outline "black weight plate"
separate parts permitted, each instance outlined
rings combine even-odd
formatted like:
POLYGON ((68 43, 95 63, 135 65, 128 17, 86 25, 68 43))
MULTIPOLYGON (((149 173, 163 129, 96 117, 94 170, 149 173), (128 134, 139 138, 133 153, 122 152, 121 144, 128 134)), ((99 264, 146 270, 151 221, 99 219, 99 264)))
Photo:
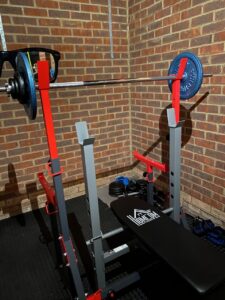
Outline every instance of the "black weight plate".
POLYGON ((115 182, 111 182, 109 185, 109 195, 114 196, 118 196, 123 194, 125 190, 125 186, 120 182, 114 181, 115 182))
POLYGON ((24 95, 22 101, 25 110, 29 118, 29 119, 34 120, 36 117, 37 109, 37 105, 36 92, 35 83, 32 71, 27 57, 25 53, 21 52, 19 52, 16 59, 16 63, 17 71, 23 79, 24 81, 24 88, 25 90, 24 95))
MULTIPOLYGON (((200 60, 195 54, 188 52, 184 52, 175 57, 175 58, 172 62, 169 69, 168 74, 169 75, 173 75, 177 74, 181 58, 188 58, 187 64, 184 72, 184 76, 182 80, 181 79, 180 95, 180 99, 185 100, 192 98, 198 91, 200 88, 202 83, 203 77, 203 70, 202 65, 200 60)), ((170 91, 172 92, 172 80, 168 80, 168 83, 170 91)))

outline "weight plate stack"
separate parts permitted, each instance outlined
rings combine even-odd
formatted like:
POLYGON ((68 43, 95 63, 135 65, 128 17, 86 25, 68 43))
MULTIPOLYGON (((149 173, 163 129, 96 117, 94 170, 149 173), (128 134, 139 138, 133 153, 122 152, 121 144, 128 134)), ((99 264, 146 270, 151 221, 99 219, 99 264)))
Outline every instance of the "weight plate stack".
POLYGON ((138 179, 136 182, 136 184, 138 191, 143 191, 141 192, 146 191, 147 185, 147 181, 143 179, 138 179))
POLYGON ((36 118, 37 108, 37 103, 36 94, 35 83, 33 75, 32 70, 27 57, 25 53, 21 52, 19 52, 16 59, 17 70, 23 82, 23 86, 18 89, 22 91, 23 91, 22 97, 20 101, 23 105, 26 112, 29 118, 29 119, 33 120, 36 118))
POLYGON ((130 180, 128 185, 127 188, 127 192, 130 193, 137 192, 137 188, 136 181, 132 180, 130 180))
POLYGON ((121 182, 115 181, 109 184, 109 195, 114 196, 116 196, 123 195, 125 191, 125 187, 121 182))

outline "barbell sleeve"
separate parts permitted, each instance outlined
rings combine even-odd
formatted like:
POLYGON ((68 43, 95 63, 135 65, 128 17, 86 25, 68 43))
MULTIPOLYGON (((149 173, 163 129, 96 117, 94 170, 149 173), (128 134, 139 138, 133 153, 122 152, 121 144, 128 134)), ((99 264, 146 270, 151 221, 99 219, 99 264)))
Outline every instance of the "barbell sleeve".
POLYGON ((6 87, 5 86, 3 87, 4 86, 0 87, 0 92, 6 92, 6 87))

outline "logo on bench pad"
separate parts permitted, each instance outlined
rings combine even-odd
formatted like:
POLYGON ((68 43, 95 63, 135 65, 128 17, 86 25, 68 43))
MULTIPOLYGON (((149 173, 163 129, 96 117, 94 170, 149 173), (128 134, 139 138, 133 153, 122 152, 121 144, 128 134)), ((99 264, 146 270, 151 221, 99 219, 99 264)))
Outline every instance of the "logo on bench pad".
POLYGON ((134 213, 132 217, 132 215, 129 215, 126 217, 138 226, 141 226, 156 219, 160 217, 160 215, 156 213, 156 212, 149 209, 148 210, 134 209, 134 213))

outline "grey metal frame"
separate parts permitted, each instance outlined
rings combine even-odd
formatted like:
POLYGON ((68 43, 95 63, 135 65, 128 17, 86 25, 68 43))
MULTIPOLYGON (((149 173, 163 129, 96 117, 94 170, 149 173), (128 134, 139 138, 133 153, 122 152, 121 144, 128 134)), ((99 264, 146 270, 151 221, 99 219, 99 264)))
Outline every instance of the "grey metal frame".
MULTIPOLYGON (((169 138, 170 136, 169 143, 169 193, 170 197, 169 201, 170 207, 162 211, 166 214, 169 214, 172 219, 178 223, 182 223, 186 229, 190 229, 186 219, 185 215, 181 209, 180 198, 180 183, 181 161, 181 144, 182 128, 184 121, 176 122, 175 112, 174 108, 169 108, 171 109, 167 109, 167 117, 169 129, 169 138)), ((147 202, 151 205, 153 205, 153 183, 148 181, 147 188, 147 202)))
POLYGON ((83 285, 76 260, 75 254, 73 249, 72 244, 70 237, 68 222, 63 188, 62 179, 59 159, 52 159, 51 162, 51 166, 52 174, 59 174, 57 175, 53 175, 53 180, 55 192, 58 208, 58 214, 60 229, 64 243, 66 253, 68 257, 69 262, 68 266, 71 272, 73 284, 74 284, 79 300, 85 300, 86 298, 84 289, 83 285))
POLYGON ((78 141, 81 147, 82 153, 82 158, 85 184, 86 200, 87 207, 90 217, 92 236, 92 242, 94 254, 96 272, 98 287, 104 289, 106 284, 105 281, 105 270, 103 249, 102 242, 102 234, 100 225, 100 221, 97 192, 94 159, 93 149, 94 139, 93 137, 89 137, 86 122, 79 122, 75 123, 76 131, 77 131, 78 141))
POLYGON ((167 115, 169 130, 169 138, 170 136, 169 145, 169 180, 170 202, 170 206, 172 209, 171 215, 170 215, 172 219, 178 223, 180 223, 181 206, 180 205, 180 174, 181 168, 180 170, 181 160, 181 140, 182 126, 184 121, 177 123, 176 120, 174 107, 169 109, 167 109, 167 115))
POLYGON ((119 228, 103 235, 101 231, 100 222, 99 206, 97 193, 96 180, 96 175, 94 161, 94 151, 93 153, 94 138, 89 136, 86 122, 76 122, 75 126, 77 133, 78 141, 81 147, 82 158, 84 174, 85 183, 86 201, 88 213, 90 217, 90 225, 92 233, 92 239, 86 242, 87 244, 92 246, 93 250, 95 265, 98 288, 102 290, 103 296, 106 296, 108 291, 112 289, 116 292, 140 280, 140 276, 138 272, 134 272, 120 279, 114 281, 108 285, 106 284, 105 273, 105 263, 113 260, 129 252, 130 250, 128 245, 124 244, 118 247, 108 251, 104 253, 103 248, 102 241, 104 237, 112 236, 122 231, 123 229, 119 228))

